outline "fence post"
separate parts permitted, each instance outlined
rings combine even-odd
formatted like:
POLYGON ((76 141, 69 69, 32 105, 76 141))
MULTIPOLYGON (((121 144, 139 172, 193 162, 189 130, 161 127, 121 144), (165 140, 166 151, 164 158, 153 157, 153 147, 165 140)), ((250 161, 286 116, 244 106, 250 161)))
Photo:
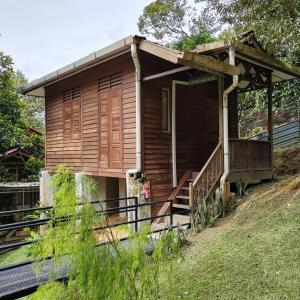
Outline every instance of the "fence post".
POLYGON ((170 225, 172 229, 173 223, 173 200, 170 200, 170 225))
POLYGON ((134 198, 135 212, 135 222, 134 224, 135 232, 138 232, 138 197, 135 196, 134 198))

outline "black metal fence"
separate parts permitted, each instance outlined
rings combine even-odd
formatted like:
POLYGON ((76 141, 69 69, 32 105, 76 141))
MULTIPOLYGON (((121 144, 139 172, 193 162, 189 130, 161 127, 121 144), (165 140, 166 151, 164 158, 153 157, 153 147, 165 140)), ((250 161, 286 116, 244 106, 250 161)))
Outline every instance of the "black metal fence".
MULTIPOLYGON (((299 121, 297 120, 292 122, 291 122, 281 126, 274 128, 273 129, 273 146, 276 148, 280 148, 289 146, 299 142, 300 138, 299 125, 299 121)), ((264 132, 259 134, 252 137, 250 138, 254 140, 258 140, 267 141, 268 139, 268 132, 264 132)))
MULTIPOLYGON (((142 203, 138 203, 138 197, 130 197, 126 198, 122 198, 99 201, 88 202, 95 205, 97 213, 104 213, 108 216, 118 214, 125 214, 126 220, 110 224, 104 226, 94 227, 93 230, 98 230, 115 227, 128 224, 128 225, 133 224, 133 228, 136 232, 138 231, 139 223, 148 221, 150 222, 157 218, 168 217, 169 219, 168 226, 173 228, 172 200, 149 201, 142 203), (170 201, 170 209, 168 213, 155 216, 143 217, 139 217, 140 208, 149 207, 151 212, 151 206, 165 203, 170 201), (126 202, 126 206, 107 207, 109 203, 116 202, 124 201, 126 202), (131 212, 131 220, 127 218, 131 212), (101 204, 97 210, 97 205, 101 204)), ((53 220, 51 217, 51 211, 53 210, 53 206, 49 206, 45 207, 38 207, 4 211, 0 212, 0 217, 15 214, 21 214, 25 216, 30 213, 39 212, 41 213, 48 212, 48 217, 43 217, 36 219, 29 220, 5 224, 0 225, 0 232, 15 230, 21 230, 25 228, 37 229, 40 226, 44 225, 53 220)), ((5 250, 12 249, 31 244, 37 241, 36 239, 34 240, 25 240, 25 241, 9 243, 0 245, 0 252, 5 250)), ((67 221, 69 216, 65 216, 65 218, 59 221, 67 221)), ((163 230, 158 229, 151 232, 158 232, 163 230)), ((77 203, 79 208, 84 203, 77 203)), ((181 224, 185 226, 190 224, 181 224)))

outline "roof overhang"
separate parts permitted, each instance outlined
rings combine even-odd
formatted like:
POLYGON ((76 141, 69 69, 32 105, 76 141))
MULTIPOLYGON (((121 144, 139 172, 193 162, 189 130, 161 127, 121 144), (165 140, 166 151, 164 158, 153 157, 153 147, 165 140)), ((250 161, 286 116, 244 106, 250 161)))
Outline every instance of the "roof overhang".
POLYGON ((209 73, 218 74, 222 74, 235 75, 240 73, 240 69, 238 67, 232 66, 224 62, 220 61, 208 56, 198 54, 194 52, 186 51, 179 51, 169 48, 160 45, 146 40, 142 40, 139 45, 139 48, 144 51, 157 56, 173 63, 187 66, 205 71, 209 73))
POLYGON ((144 39, 143 37, 135 36, 131 35, 114 43, 76 61, 70 64, 33 81, 26 85, 22 89, 22 93, 31 96, 45 97, 45 93, 44 88, 49 85, 78 73, 94 66, 100 64, 117 56, 119 56, 130 51, 130 45, 134 42, 144 39))
MULTIPOLYGON (((270 70, 272 71, 272 78, 273 82, 277 82, 291 79, 300 78, 300 67, 293 66, 278 59, 268 54, 264 51, 255 48, 250 46, 243 43, 238 43, 235 47, 236 52, 236 56, 247 61, 270 70)), ((228 52, 230 45, 225 43, 223 40, 215 42, 199 45, 195 51, 196 53, 204 55, 212 55, 217 54, 223 52, 228 52)))

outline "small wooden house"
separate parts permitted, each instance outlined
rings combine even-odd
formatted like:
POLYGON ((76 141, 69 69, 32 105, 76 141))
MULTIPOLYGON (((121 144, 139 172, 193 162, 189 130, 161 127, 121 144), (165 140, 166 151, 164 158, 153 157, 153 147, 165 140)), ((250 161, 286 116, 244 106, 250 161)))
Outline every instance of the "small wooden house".
MULTIPOLYGON (((272 130, 267 142, 248 140, 240 140, 238 135, 237 94, 246 91, 263 88, 268 88, 268 111, 269 129, 272 128, 272 84, 281 81, 294 79, 300 76, 300 68, 288 65, 267 54, 250 32, 243 36, 241 42, 234 47, 223 42, 215 42, 198 46, 194 51, 179 51, 162 46, 138 36, 130 36, 89 55, 28 84, 24 89, 24 94, 45 97, 46 113, 46 139, 45 148, 46 170, 53 173, 57 165, 63 163, 67 165, 75 172, 84 172, 94 178, 97 182, 103 198, 118 198, 126 195, 125 178, 132 175, 136 177, 143 176, 151 182, 151 201, 173 198, 173 209, 191 210, 194 202, 204 198, 220 185, 225 194, 227 183, 243 180, 272 178, 272 130)), ((168 209, 168 205, 158 205, 152 209, 152 215, 156 215, 168 209)))

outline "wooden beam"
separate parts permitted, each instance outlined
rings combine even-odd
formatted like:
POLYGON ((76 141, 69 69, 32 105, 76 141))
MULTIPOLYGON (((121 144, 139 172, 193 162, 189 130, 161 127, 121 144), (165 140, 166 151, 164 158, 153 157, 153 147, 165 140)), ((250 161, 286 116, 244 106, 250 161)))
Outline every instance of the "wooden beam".
POLYGON ((220 52, 227 50, 229 47, 230 46, 223 41, 215 41, 217 42, 206 43, 198 45, 197 46, 195 52, 203 54, 207 53, 211 53, 220 52))
POLYGON ((191 66, 198 69, 207 70, 211 73, 224 73, 230 75, 239 75, 240 73, 240 68, 235 66, 230 65, 226 63, 219 61, 211 57, 202 55, 196 53, 190 52, 185 52, 177 54, 180 63, 191 66))
POLYGON ((147 76, 142 79, 142 81, 147 81, 158 78, 166 76, 177 73, 191 69, 191 68, 187 66, 183 66, 178 68, 177 68, 167 71, 159 73, 153 75, 147 76))
POLYGON ((219 143, 222 143, 223 141, 223 99, 224 83, 224 79, 222 76, 218 76, 218 105, 219 123, 219 143))
POLYGON ((269 167, 272 167, 273 163, 273 106, 273 98, 272 100, 273 93, 272 76, 272 72, 270 72, 268 78, 268 87, 267 91, 268 105, 268 139, 271 144, 271 148, 270 146, 271 152, 271 166, 269 167))
POLYGON ((179 63, 178 62, 177 54, 178 52, 177 50, 171 49, 157 44, 146 40, 144 40, 139 43, 139 49, 159 57, 163 59, 167 60, 175 64, 179 63))
POLYGON ((262 63, 262 64, 271 68, 290 75, 293 76, 300 78, 300 67, 290 65, 265 53, 256 50, 256 49, 244 44, 240 43, 236 47, 237 54, 247 57, 255 61, 262 63))

